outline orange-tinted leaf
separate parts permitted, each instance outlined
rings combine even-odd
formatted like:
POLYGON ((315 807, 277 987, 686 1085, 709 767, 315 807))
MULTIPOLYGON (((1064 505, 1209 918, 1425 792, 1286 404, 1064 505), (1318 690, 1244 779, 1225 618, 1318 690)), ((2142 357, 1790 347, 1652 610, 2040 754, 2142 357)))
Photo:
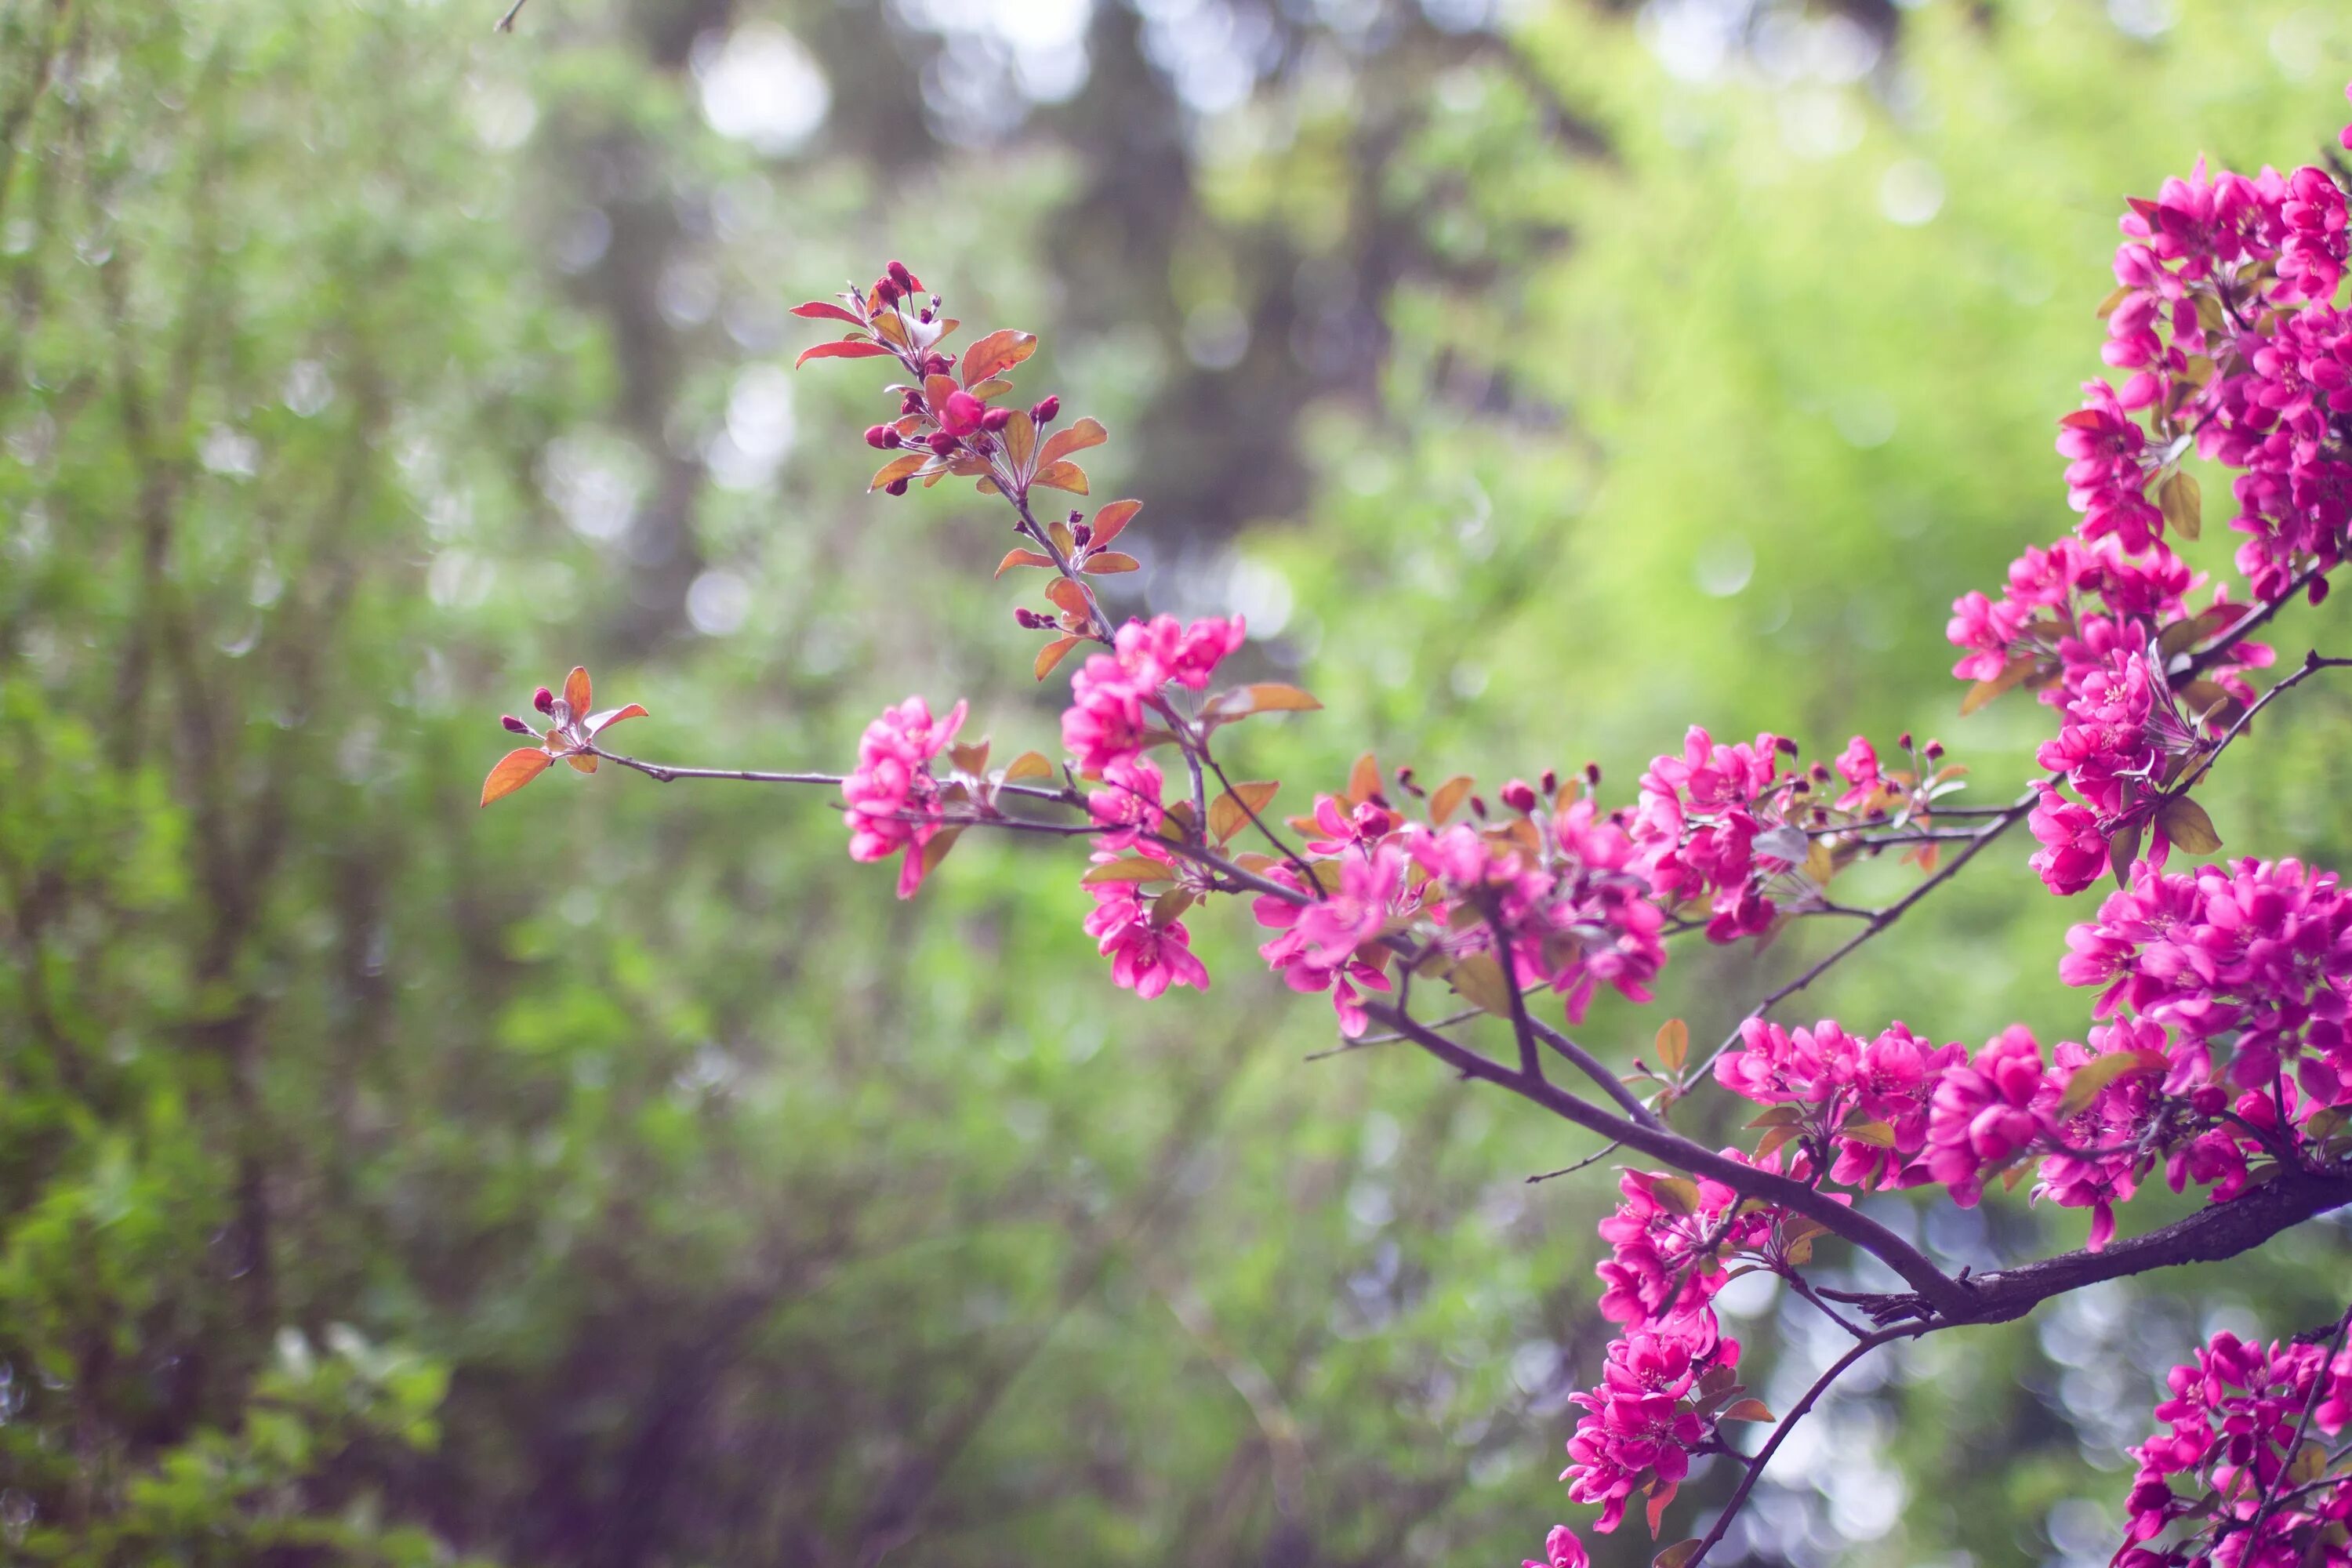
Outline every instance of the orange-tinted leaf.
POLYGON ((1197 900, 1197 895, 1188 889, 1177 887, 1163 892, 1155 901, 1150 916, 1150 924, 1156 929, 1163 929, 1181 916, 1197 900))
POLYGON ((589 675, 583 667, 574 667, 566 677, 562 690, 562 695, 575 719, 587 717, 592 708, 592 686, 589 675))
POLYGON ((1087 479, 1082 468, 1068 461, 1053 461, 1043 466, 1032 480, 1032 484, 1065 490, 1082 495, 1088 493, 1087 479))
POLYGON ((932 456, 927 451, 905 452, 889 461, 876 472, 869 483, 869 493, 878 490, 899 479, 911 478, 921 470, 932 456))
POLYGON ((586 721, 585 728, 592 738, 612 725, 632 718, 648 716, 647 711, 642 705, 632 702, 619 709, 591 715, 586 721))
POLYGON ((1037 341, 1034 334, 1010 329, 1003 329, 987 334, 972 343, 964 355, 961 366, 964 382, 968 387, 1019 364, 1034 352, 1037 341))
POLYGON ((1064 636, 1047 644, 1040 652, 1035 661, 1034 670, 1035 678, 1041 682, 1081 639, 1075 636, 1064 636))
POLYGON ((2023 655, 2012 659, 1998 676, 1976 682, 1965 696, 1960 710, 1962 717, 1970 714, 2019 684, 2037 668, 2038 661, 2032 655, 2023 655))
POLYGON ((1454 990, 1467 1002, 1485 1012, 1502 1016, 1511 1016, 1510 990, 1499 964, 1492 954, 1481 952, 1465 956, 1454 963, 1448 977, 1454 990))
POLYGON ((944 410, 949 400, 960 388, 952 377, 943 374, 933 374, 925 376, 923 384, 926 397, 934 413, 944 410))
POLYGON ((491 771, 486 780, 480 802, 485 806, 514 792, 533 780, 551 763, 553 759, 545 752, 537 748, 520 748, 508 753, 491 771))
POLYGON ((858 315, 842 306, 824 301, 810 301, 793 308, 791 313, 796 317, 837 320, 860 328, 866 324, 858 315))
POLYGON ((1002 435, 1008 458, 1015 474, 1026 473, 1034 456, 1036 442, 1036 427, 1027 412, 1015 410, 1002 435))
POLYGON ((886 356, 889 351, 881 345, 869 340, 851 339, 819 343, 802 352, 795 361, 795 368, 812 359, 836 358, 852 359, 886 356))
POLYGON ((577 772, 593 774, 597 771, 598 758, 593 753, 574 751, 564 754, 563 759, 577 772))
POLYGON ((1045 442, 1040 454, 1041 462, 1048 465, 1075 452, 1103 444, 1108 440, 1108 430, 1097 420, 1090 416, 1085 416, 1053 435, 1045 442))
POLYGON ((2192 541, 2200 538, 2201 528, 2201 493, 2198 479, 2184 472, 2176 472, 2162 482, 2158 489, 2160 509, 2167 525, 2181 537, 2192 541))
POLYGON ((950 759, 957 771, 976 777, 985 773, 991 742, 985 738, 976 742, 952 744, 950 751, 950 759))
POLYGON ((1163 862, 1141 857, 1132 857, 1094 867, 1081 878, 1082 885, 1094 886, 1118 883, 1147 884, 1157 881, 1173 881, 1174 874, 1171 868, 1163 862))
POLYGON ((2174 846, 2191 855, 2209 855, 2221 847, 2222 841, 2204 808, 2185 795, 2169 798, 2159 807, 2157 817, 2158 826, 2174 846))
POLYGON ((1474 789, 1475 780, 1468 775, 1457 775, 1443 783, 1430 796, 1429 806, 1430 818, 1433 824, 1442 826, 1474 789))
POLYGON ((1209 811, 1209 826, 1212 834, 1221 845, 1229 840, 1248 823, 1252 813, 1262 813, 1278 790, 1278 783, 1274 781, 1240 783, 1212 803, 1209 811))
POLYGON ((1010 380, 1002 376, 995 376, 975 384, 968 384, 967 388, 974 396, 983 401, 989 401, 1001 396, 1013 388, 1010 380))
POLYGON ((1656 1034, 1654 1044, 1659 1061, 1670 1071, 1680 1072, 1687 1060, 1689 1039, 1687 1025, 1681 1018, 1672 1018, 1662 1025, 1656 1034))
POLYGON ((1085 616, 1087 611, 1086 595, 1079 585, 1066 577, 1056 577, 1046 587, 1046 596, 1058 607, 1072 616, 1085 616))
POLYGON ((1301 689, 1279 683, 1260 683, 1220 692, 1204 705, 1203 715, 1225 722, 1264 711, 1301 711, 1319 710, 1321 703, 1301 689))
POLYGON ((943 828, 933 836, 922 847, 920 863, 923 872, 927 875, 937 868, 946 858, 963 831, 961 826, 943 828))
POLYGON ((993 574, 1000 579, 1005 571, 1017 566, 1050 568, 1055 564, 1049 557, 1026 549, 1015 548, 1007 552, 993 574))
POLYGON ((1358 759, 1351 769, 1347 796, 1351 803, 1360 804, 1381 790, 1381 775, 1374 754, 1369 751, 1358 759))
POLYGON ((1734 1421, 1771 1423, 1778 1419, 1759 1399, 1749 1397, 1741 1399, 1724 1411, 1718 1419, 1734 1421))
POLYGON ((1051 762, 1040 752, 1031 751, 1022 753, 1007 765, 1003 775, 1005 782, 1015 782, 1034 778, 1050 778, 1054 771, 1051 762))
POLYGON ((1106 546, 1119 534, 1139 510, 1142 502, 1133 500, 1120 500, 1106 504, 1096 512, 1092 524, 1092 543, 1097 547, 1106 546))
POLYGON ((1098 551, 1089 554, 1084 568, 1088 574, 1108 574, 1139 571, 1139 563, 1133 557, 1123 552, 1112 551, 1098 551))
POLYGON ((907 329, 903 321, 896 311, 885 311, 877 316, 873 324, 877 336, 901 348, 910 347, 907 329))

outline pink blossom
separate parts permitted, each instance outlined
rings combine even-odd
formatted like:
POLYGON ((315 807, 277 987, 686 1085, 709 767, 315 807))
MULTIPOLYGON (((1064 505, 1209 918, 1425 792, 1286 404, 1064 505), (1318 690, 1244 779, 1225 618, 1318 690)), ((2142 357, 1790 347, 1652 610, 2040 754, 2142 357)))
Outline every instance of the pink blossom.
MULTIPOLYGON (((1153 900, 1134 882, 1118 882, 1088 888, 1097 905, 1083 922, 1088 934, 1098 938, 1098 952, 1111 959, 1114 984, 1134 991, 1140 999, 1154 1000, 1172 985, 1208 989, 1210 982, 1205 967, 1190 951, 1190 933, 1181 919, 1157 925, 1152 919, 1153 900)), ((1113 857, 1098 853, 1097 861, 1113 857)))
POLYGON ((934 721, 927 703, 918 695, 887 710, 867 727, 859 743, 857 766, 844 779, 845 821, 851 833, 849 854, 854 860, 870 863, 906 850, 897 889, 899 899, 911 898, 924 878, 923 849, 935 837, 944 815, 939 784, 930 772, 930 762, 950 745, 966 716, 967 705, 960 700, 943 720, 934 721))
POLYGON ((2047 1077, 2039 1045, 2023 1026, 2012 1026, 1990 1042, 1966 1064, 1948 1067, 1940 1077, 1930 1104, 1926 1166, 1930 1177, 1944 1184, 1961 1206, 1973 1206, 1980 1196, 1982 1178, 2009 1165, 2051 1128, 2050 1109, 2057 1091, 2047 1077))
POLYGON ((1545 1543, 1545 1558, 1540 1562, 1524 1559, 1521 1568, 1590 1568, 1589 1556, 1580 1538, 1565 1524, 1554 1526, 1548 1535, 1545 1543))

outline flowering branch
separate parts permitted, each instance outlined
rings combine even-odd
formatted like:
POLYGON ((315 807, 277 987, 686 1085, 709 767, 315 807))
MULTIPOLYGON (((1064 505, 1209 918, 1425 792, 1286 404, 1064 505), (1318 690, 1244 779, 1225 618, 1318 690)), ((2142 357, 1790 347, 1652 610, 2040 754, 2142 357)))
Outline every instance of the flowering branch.
MULTIPOLYGON (((604 750, 601 732, 643 708, 592 712, 586 671, 533 699, 546 726, 502 721, 537 743, 509 752, 484 784, 487 805, 553 767, 837 788, 854 859, 897 860, 906 898, 971 827, 1090 839, 1085 925, 1118 984, 1146 999, 1211 982, 1183 918, 1204 900, 1248 893, 1265 961, 1292 991, 1326 994, 1349 1041, 1409 1040, 1460 1077, 1499 1087, 1580 1128, 1623 1148, 1667 1168, 1622 1172, 1599 1310, 1622 1329, 1568 1447, 1570 1494, 1612 1531, 1638 1498, 1654 1536, 1694 1456, 1729 1451, 1724 1423, 1775 1419, 1738 1384, 1738 1342, 1723 1336, 1710 1301, 1738 1271, 1767 1269, 1857 1338, 1760 1446, 1706 1536, 1665 1549, 1657 1568, 1693 1568, 1721 1538, 1790 1431, 1848 1366, 1891 1340, 2017 1318, 2053 1295, 2168 1265, 2232 1257, 2352 1198, 2352 892, 2293 859, 2167 869, 2171 850, 2210 856, 2221 839, 2191 792, 2266 706, 2336 659, 2315 654, 2257 696, 2249 677, 2273 656, 2248 639, 2294 597, 2318 604, 2352 540, 2352 315, 2333 307, 2352 244, 2344 192, 2326 170, 2208 175, 2202 168, 2126 213, 2104 354, 2126 382, 2095 381, 2059 425, 2076 531, 2014 563, 2002 598, 1963 595, 1948 626, 1968 712, 2021 687, 2060 714, 2038 781, 2006 805, 1955 806, 1965 769, 1905 733, 1886 760, 1865 736, 1810 764, 1787 737, 1721 742, 1696 726, 1641 775, 1632 803, 1603 807, 1598 768, 1481 791, 1466 775, 1428 788, 1369 755, 1278 832, 1268 814, 1279 782, 1235 779, 1216 749, 1225 726, 1320 704, 1279 682, 1210 689, 1246 636, 1240 617, 1112 621, 1096 579, 1139 566, 1117 542, 1140 509, 1129 500, 1041 521, 1035 491, 1089 492, 1073 456, 1108 438, 1092 418, 1059 427, 1060 400, 1006 401, 1036 338, 1005 329, 950 352, 958 324, 905 267, 793 313, 847 329, 801 358, 889 360, 898 412, 865 436, 887 458, 869 488, 891 495, 959 478, 1007 502, 1017 539, 997 570, 1041 569, 1050 610, 1016 607, 1041 682, 1076 650, 1057 761, 1033 751, 992 769, 988 742, 960 742, 966 711, 910 698, 874 720, 844 774, 671 767, 604 750), (2043 1047, 2018 1026, 1973 1052, 1892 1023, 1874 1035, 1770 1016, 1895 925, 2021 822, 2039 844, 2031 863, 2053 893, 2074 895, 2113 873, 2118 888, 2070 936, 2062 978, 2099 991, 2086 1040, 2043 1047), (1601 986, 1644 1004, 1676 934, 1737 944, 1815 914, 1861 922, 1822 957, 1765 994, 1696 1067, 1683 1021, 1670 1018, 1629 1080, 1543 1016, 1553 1005, 1575 1029, 1601 986), (2032 1176, 2035 1196, 2092 1212, 2083 1250, 1958 1279, 1853 1204, 1857 1193, 1935 1188, 1961 1206, 2032 1176), (2232 469, 2246 600, 2188 604, 2200 583, 2165 541, 2203 526, 2189 451, 2232 469), (1670 1110, 1707 1080, 1756 1107, 1753 1149, 1710 1150, 1668 1125, 1670 1110), (2210 1188, 2209 1207, 2144 1236, 2116 1241, 2114 1211, 2161 1162, 2170 1186, 2210 1188), (1816 1288, 1802 1273, 1825 1234, 1878 1257, 1909 1289, 1864 1294, 1816 1288), (1921 875, 1877 910, 1837 900, 1832 884, 1849 866, 1895 850, 1921 875), (1515 1059, 1491 1058, 1452 1032, 1483 1014, 1509 1022, 1515 1059), (1413 1016, 1414 988, 1444 984, 1464 1005, 1438 1025, 1413 1016), (1600 1091, 1592 1100, 1546 1077, 1547 1048, 1600 1091), (1172 745, 1184 766, 1173 795, 1155 753, 1172 745)), ((2185 1395, 2157 1408, 2177 1436, 2147 1447, 2123 1568, 2180 1568, 2239 1529, 2250 1543, 2229 1568, 2290 1568, 2323 1519, 2352 1522, 2352 1481, 2314 1492, 2303 1436, 2352 1421, 2352 1360, 2337 1346, 2259 1352, 2222 1335, 2204 1352, 2233 1388, 2288 1387, 2304 1413, 2287 1454, 2220 1468, 2187 1436, 2205 1407, 2185 1395), (2186 1519, 2167 1478, 2203 1464, 2218 1524, 2161 1551, 2143 1545, 2186 1519)), ((1550 1568, 1584 1568, 1582 1544, 1563 1526, 1545 1544, 1550 1568)))

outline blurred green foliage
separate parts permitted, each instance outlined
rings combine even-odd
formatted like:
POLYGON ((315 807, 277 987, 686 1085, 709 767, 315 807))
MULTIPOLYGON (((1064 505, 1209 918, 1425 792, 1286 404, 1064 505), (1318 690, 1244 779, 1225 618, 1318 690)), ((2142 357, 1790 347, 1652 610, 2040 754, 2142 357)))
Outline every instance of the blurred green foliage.
MULTIPOLYGON (((1565 1510, 1550 1474, 1603 1342, 1590 1273, 1606 1178, 1525 1184, 1590 1148, 1386 1047, 1327 1058, 1328 1019, 1258 974, 1241 911, 1195 920, 1217 986, 1138 1007, 1101 975, 1063 858, 971 837, 912 905, 845 860, 829 802, 808 794, 559 773, 491 815, 472 805, 504 709, 583 659, 647 756, 749 766, 833 763, 886 700, 966 695, 1002 748, 1049 744, 1054 716, 987 571, 1007 542, 968 493, 867 500, 862 366, 782 370, 806 338, 783 308, 903 254, 971 321, 1045 331, 1024 383, 1111 423, 1097 494, 1143 494, 1137 606, 1248 609, 1265 668, 1312 685, 1331 711, 1238 739, 1296 809, 1370 740, 1430 777, 1602 762, 1616 794, 1692 720, 1724 732, 1939 731, 1991 801, 2024 778, 2045 718, 2018 699, 1956 721, 1944 606, 2066 522, 2049 431, 2095 356, 2114 211, 2202 150, 2244 165, 2311 157, 2338 121, 2352 27, 2324 6, 2060 1, 1885 7, 1108 5, 1041 43, 1049 6, 533 0, 510 37, 457 0, 5 0, 0 44, 0 1529, 10 1561, 51 1563, 1385 1563, 1517 1560, 1565 1510)), ((2213 1322, 2294 1330, 2338 1310, 2352 1270, 2324 1225, 2225 1270, 2147 1280, 1897 1357, 1825 1408, 1738 1540, 1762 1562, 2085 1561, 2103 1556, 2154 1375, 2213 1322)), ((2055 1037, 2084 1021, 2052 971, 2070 908, 2041 896, 2019 849, 1993 855, 1813 1001, 1972 1042, 2015 1017, 2055 1037)), ((2315 690, 2220 772, 2210 799, 2230 847, 2344 861, 2342 697, 2315 690)), ((1657 1008, 1601 1007, 1588 1035, 1623 1060, 1673 1012, 1707 1039, 1820 942, 1801 930, 1763 953, 1682 952, 1657 1008)), ((1981 1215, 1884 1205, 1955 1265, 2074 1244, 2080 1221, 1997 1200, 1981 1215)), ((1822 1352, 1811 1324, 1758 1299, 1739 1325, 1774 1404, 1822 1352)), ((2328 614, 2282 625, 2294 655, 2328 614)))

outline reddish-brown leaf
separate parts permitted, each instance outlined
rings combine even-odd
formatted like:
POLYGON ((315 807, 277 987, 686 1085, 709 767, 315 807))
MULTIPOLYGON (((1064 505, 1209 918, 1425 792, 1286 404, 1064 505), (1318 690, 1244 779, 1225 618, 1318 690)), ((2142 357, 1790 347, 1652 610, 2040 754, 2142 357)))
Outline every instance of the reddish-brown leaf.
POLYGON ((1041 462, 1048 465, 1075 452, 1103 444, 1108 440, 1108 430, 1096 419, 1087 416, 1051 436, 1041 448, 1041 462))
POLYGON ((1374 754, 1369 752, 1360 755, 1351 769, 1347 797, 1352 803, 1360 804, 1381 790, 1381 775, 1374 754))
POLYGON ((1067 653, 1082 640, 1076 636, 1064 636, 1045 645, 1037 657, 1034 668, 1035 678, 1041 681, 1050 673, 1067 653))
POLYGON ((949 400, 960 388, 952 377, 943 374, 926 375, 923 384, 927 400, 934 413, 944 410, 949 400))
POLYGON ((850 339, 819 343, 803 351, 795 361, 795 368, 812 359, 837 358, 853 359, 886 356, 889 351, 880 344, 868 340, 850 339))
POLYGON ((577 772, 592 774, 597 771, 598 757, 592 753, 576 751, 565 753, 562 759, 577 772))
POLYGON ((1430 820, 1433 825, 1443 826, 1475 787, 1475 780, 1468 775, 1455 775, 1440 785, 1430 796, 1429 807, 1430 820))
POLYGON ((632 718, 648 716, 647 710, 639 704, 632 702, 619 709, 592 715, 586 720, 585 728, 592 738, 612 725, 632 718))
POLYGON ((1053 773, 1052 763, 1040 752, 1030 751, 1020 754, 1007 765, 1003 776, 1004 782, 1014 782, 1034 778, 1050 778, 1053 773))
POLYGON ((486 780, 480 802, 483 806, 513 793, 534 779, 552 763, 552 758, 540 748, 520 748, 508 753, 491 771, 486 780))
POLYGON ((1032 484, 1062 489, 1082 495, 1088 492, 1087 475, 1077 465, 1066 461, 1054 461, 1044 465, 1032 480, 1032 484))
POLYGON ((1035 452, 1035 426, 1027 412, 1015 410, 1002 435, 1009 461, 1015 475, 1027 473, 1035 452))
POLYGON ((876 472, 869 483, 869 493, 879 490, 902 479, 908 479, 919 473, 932 458, 928 451, 903 453, 887 463, 876 472))
POLYGON ((1139 563, 1133 557, 1123 552, 1112 551, 1096 551, 1087 557, 1084 568, 1087 573, 1097 574, 1110 574, 1132 572, 1139 570, 1139 563))
POLYGON ((1119 534, 1139 510, 1142 503, 1135 500, 1120 500, 1106 504, 1096 512, 1092 524, 1092 542, 1096 547, 1106 546, 1119 534))
POLYGON ((1056 577, 1046 587, 1046 596, 1058 607, 1072 616, 1084 616, 1087 609, 1085 593, 1077 584, 1066 577, 1056 577))
POLYGON ((860 328, 866 325, 863 320, 854 312, 839 305, 824 301, 810 301, 793 308, 791 314, 803 318, 837 320, 860 328))
POLYGON ((1017 566, 1050 568, 1054 563, 1050 558, 1035 552, 1021 548, 1014 548, 1006 552, 993 576, 1001 578, 1004 572, 1017 566))
POLYGON ((587 717, 592 709, 592 686, 589 675, 583 667, 574 667, 566 677, 562 690, 562 695, 575 719, 587 717))
POLYGON ((961 366, 965 386, 970 387, 1021 363, 1034 352, 1037 341, 1034 334, 1004 328, 987 334, 971 345, 964 354, 961 366))

